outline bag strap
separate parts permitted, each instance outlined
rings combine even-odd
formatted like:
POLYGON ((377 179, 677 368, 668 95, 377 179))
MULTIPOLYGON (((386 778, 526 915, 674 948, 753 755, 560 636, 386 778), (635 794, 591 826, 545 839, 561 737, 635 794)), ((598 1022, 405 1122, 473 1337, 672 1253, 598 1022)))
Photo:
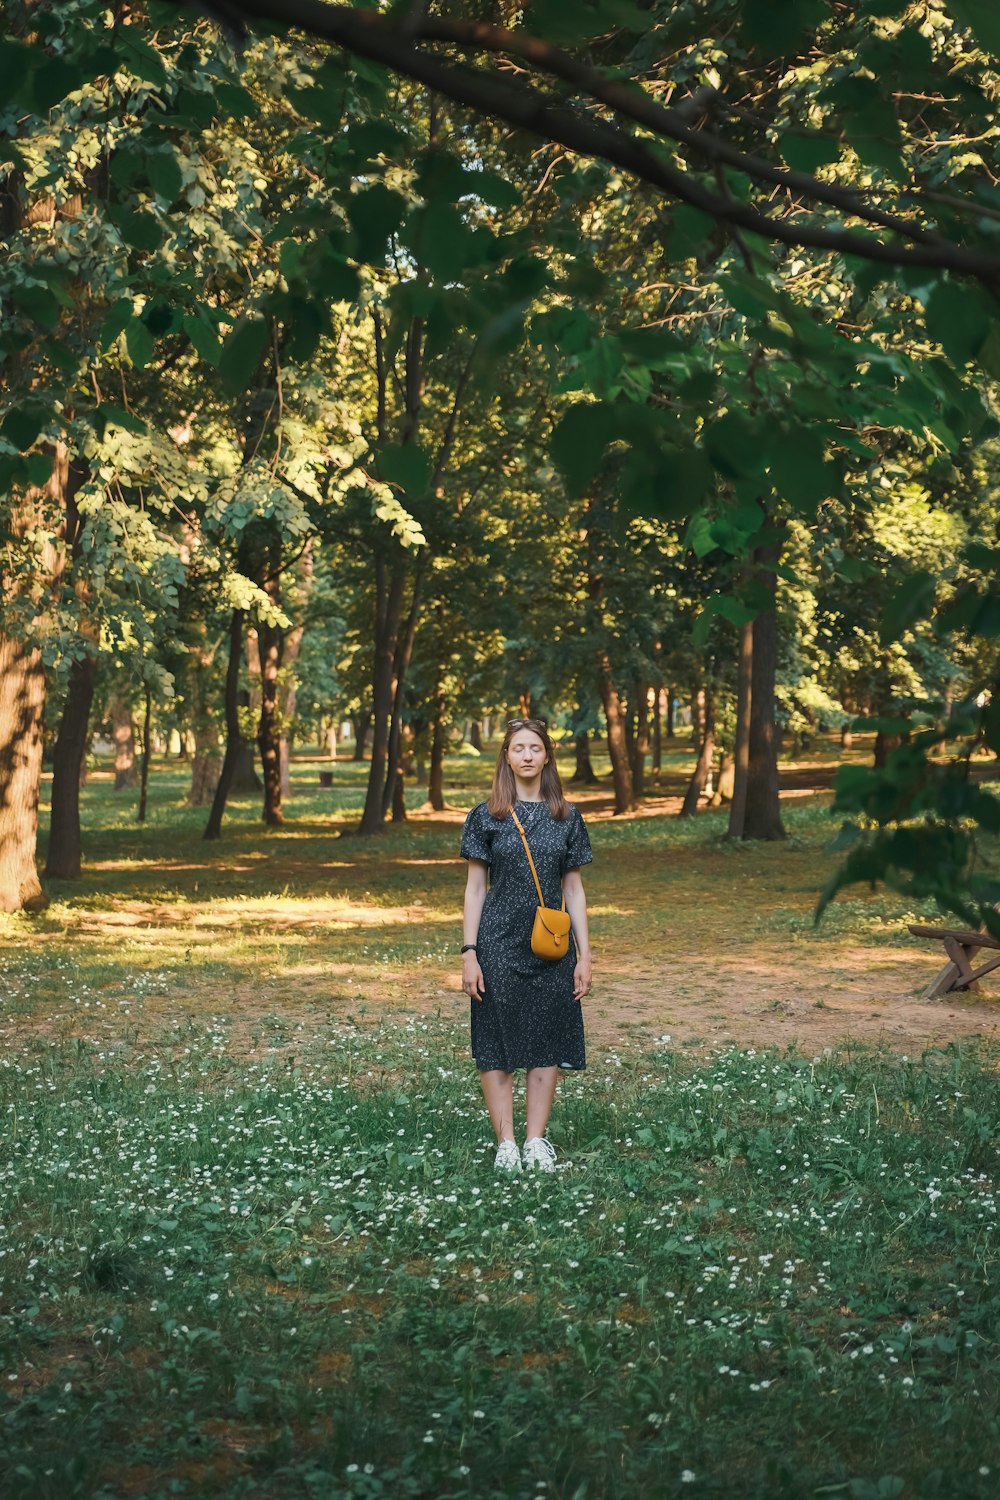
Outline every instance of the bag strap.
MULTIPOLYGON (((515 810, 511 807, 511 815, 521 837, 529 863, 537 892, 539 906, 545 908, 545 902, 534 862, 523 826, 518 818, 515 810)), ((562 904, 561 910, 566 910, 565 894, 563 891, 562 904)))

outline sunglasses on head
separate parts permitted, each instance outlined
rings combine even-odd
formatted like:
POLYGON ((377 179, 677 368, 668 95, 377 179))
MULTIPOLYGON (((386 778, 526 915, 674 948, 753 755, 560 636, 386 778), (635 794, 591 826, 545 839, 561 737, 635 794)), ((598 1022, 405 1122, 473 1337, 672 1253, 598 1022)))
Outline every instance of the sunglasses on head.
POLYGON ((507 721, 507 726, 508 730, 515 730, 525 728, 533 728, 539 725, 543 730, 547 729, 547 720, 542 718, 514 718, 507 721))

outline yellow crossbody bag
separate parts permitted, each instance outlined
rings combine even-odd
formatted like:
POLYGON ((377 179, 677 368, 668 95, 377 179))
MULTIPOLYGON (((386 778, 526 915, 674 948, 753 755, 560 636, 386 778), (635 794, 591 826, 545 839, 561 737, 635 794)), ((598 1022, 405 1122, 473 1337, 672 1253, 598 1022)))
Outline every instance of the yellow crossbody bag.
POLYGON ((562 959, 568 953, 571 918, 566 909, 564 893, 561 910, 545 907, 542 891, 524 829, 513 808, 511 814, 521 836, 534 880, 538 898, 538 907, 535 914, 531 937, 531 949, 537 956, 552 960, 562 959))

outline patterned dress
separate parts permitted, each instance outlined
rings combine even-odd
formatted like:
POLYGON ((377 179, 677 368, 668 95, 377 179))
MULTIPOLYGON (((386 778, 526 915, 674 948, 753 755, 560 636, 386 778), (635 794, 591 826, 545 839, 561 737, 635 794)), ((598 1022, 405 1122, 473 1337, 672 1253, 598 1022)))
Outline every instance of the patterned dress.
MULTIPOLYGON (((554 1066, 581 1071, 586 1065, 582 1006, 573 996, 576 949, 571 931, 568 954, 556 962, 536 956, 529 945, 538 897, 524 847, 512 818, 494 819, 482 801, 466 817, 461 846, 461 857, 483 861, 489 868, 489 882, 477 938, 477 956, 484 976, 485 996, 471 998, 471 1046, 479 1070, 504 1070, 554 1066)), ((563 877, 566 872, 589 863, 594 858, 582 814, 574 807, 563 821, 554 820, 545 801, 518 801, 515 808, 529 843, 547 907, 561 906, 563 877)))

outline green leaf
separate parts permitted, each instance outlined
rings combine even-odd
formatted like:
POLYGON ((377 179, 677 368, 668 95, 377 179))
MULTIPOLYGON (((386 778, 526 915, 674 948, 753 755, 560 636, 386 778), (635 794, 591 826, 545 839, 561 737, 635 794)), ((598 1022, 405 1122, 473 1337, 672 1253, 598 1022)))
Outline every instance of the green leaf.
POLYGON ((240 322, 226 340, 219 362, 219 371, 225 385, 234 394, 244 390, 254 379, 269 338, 269 325, 263 318, 247 318, 240 322))
POLYGON ((50 454, 44 453, 33 453, 26 458, 25 465, 25 474, 27 483, 34 486, 39 487, 48 483, 51 477, 53 468, 53 460, 50 454))
POLYGON ((94 409, 90 419, 100 439, 108 426, 115 426, 137 434, 143 434, 148 430, 146 424, 140 419, 123 408, 112 403, 101 403, 94 409))
POLYGON ((378 182, 349 197, 346 207, 357 240, 357 259, 380 266, 383 265, 387 254, 389 237, 398 230, 409 207, 403 197, 378 182))
POLYGON ((14 283, 10 294, 15 305, 31 320, 45 327, 54 327, 60 319, 60 305, 58 300, 47 286, 32 284, 14 283))
POLYGON ((122 298, 110 308, 103 321, 99 337, 99 343, 102 350, 106 351, 116 340, 124 330, 133 316, 134 304, 130 298, 122 298))
POLYGON ((146 172, 150 183, 157 195, 169 205, 175 202, 183 187, 183 180, 181 168, 172 150, 150 152, 146 158, 146 172))
POLYGON ((619 434, 619 421, 614 407, 608 403, 579 402, 570 408, 556 427, 550 445, 550 456, 563 475, 568 492, 575 497, 582 495, 593 479, 608 447, 619 434))
POLYGON ((135 368, 144 368, 153 357, 155 350, 155 340, 143 320, 134 318, 125 329, 125 340, 130 360, 135 368))
POLYGON ((20 91, 20 96, 35 114, 45 115, 70 94, 82 88, 89 81, 80 66, 60 57, 48 58, 35 68, 20 91))
POLYGON ((947 8, 958 22, 972 31, 976 39, 985 50, 1000 58, 1000 11, 993 0, 947 0, 947 8))
POLYGON ((741 11, 741 30, 748 44, 774 56, 787 56, 795 50, 802 32, 809 27, 815 27, 827 18, 828 8, 821 0, 786 0, 776 5, 773 0, 743 0, 741 11))
POLYGON ((415 215, 408 230, 408 241, 416 260, 440 282, 450 282, 459 280, 466 268, 479 260, 476 234, 465 221, 459 209, 447 202, 431 201, 415 215))
POLYGON ((399 486, 411 497, 418 497, 425 492, 431 477, 431 461, 423 449, 416 444, 386 445, 377 451, 377 466, 380 477, 388 483, 399 486))
POLYGON ((160 223, 152 214, 144 212, 123 212, 114 217, 114 221, 125 243, 136 250, 151 253, 159 249, 162 239, 162 231, 160 223))
POLYGON ((899 640, 909 627, 922 617, 926 618, 930 616, 935 601, 937 584, 934 575, 924 571, 918 571, 907 577, 894 593, 884 609, 880 629, 880 640, 883 645, 888 645, 899 640))
POLYGON ((925 320, 929 336, 941 344, 948 356, 957 363, 964 364, 973 359, 984 344, 989 328, 982 303, 974 289, 964 283, 941 280, 935 288, 925 308, 925 320))
POLYGON ((196 314, 183 316, 181 325, 199 356, 211 365, 218 367, 222 352, 222 346, 216 329, 203 317, 196 314))
POLYGON ((31 447, 44 425, 50 413, 39 406, 12 407, 4 417, 0 430, 11 443, 22 452, 31 447))
POLYGON ((705 442, 708 453, 717 471, 726 478, 762 475, 767 462, 768 433, 756 425, 740 410, 732 410, 708 424, 705 430, 705 442))
POLYGON ((838 161, 841 153, 840 145, 835 139, 817 134, 799 135, 783 133, 780 142, 780 149, 788 166, 794 170, 814 175, 824 167, 838 161))
POLYGON ((810 513, 820 504, 835 494, 840 489, 835 469, 825 460, 823 434, 807 427, 797 427, 778 433, 770 466, 771 480, 779 494, 798 509, 810 513))
POLYGON ((569 44, 619 29, 641 34, 649 25, 649 14, 634 0, 534 0, 527 18, 532 32, 556 43, 569 44))
POLYGON ((629 508, 638 514, 655 516, 667 519, 684 519, 702 501, 712 484, 713 471, 704 454, 696 448, 688 447, 683 449, 665 446, 654 453, 633 451, 626 463, 622 478, 622 499, 629 508))

